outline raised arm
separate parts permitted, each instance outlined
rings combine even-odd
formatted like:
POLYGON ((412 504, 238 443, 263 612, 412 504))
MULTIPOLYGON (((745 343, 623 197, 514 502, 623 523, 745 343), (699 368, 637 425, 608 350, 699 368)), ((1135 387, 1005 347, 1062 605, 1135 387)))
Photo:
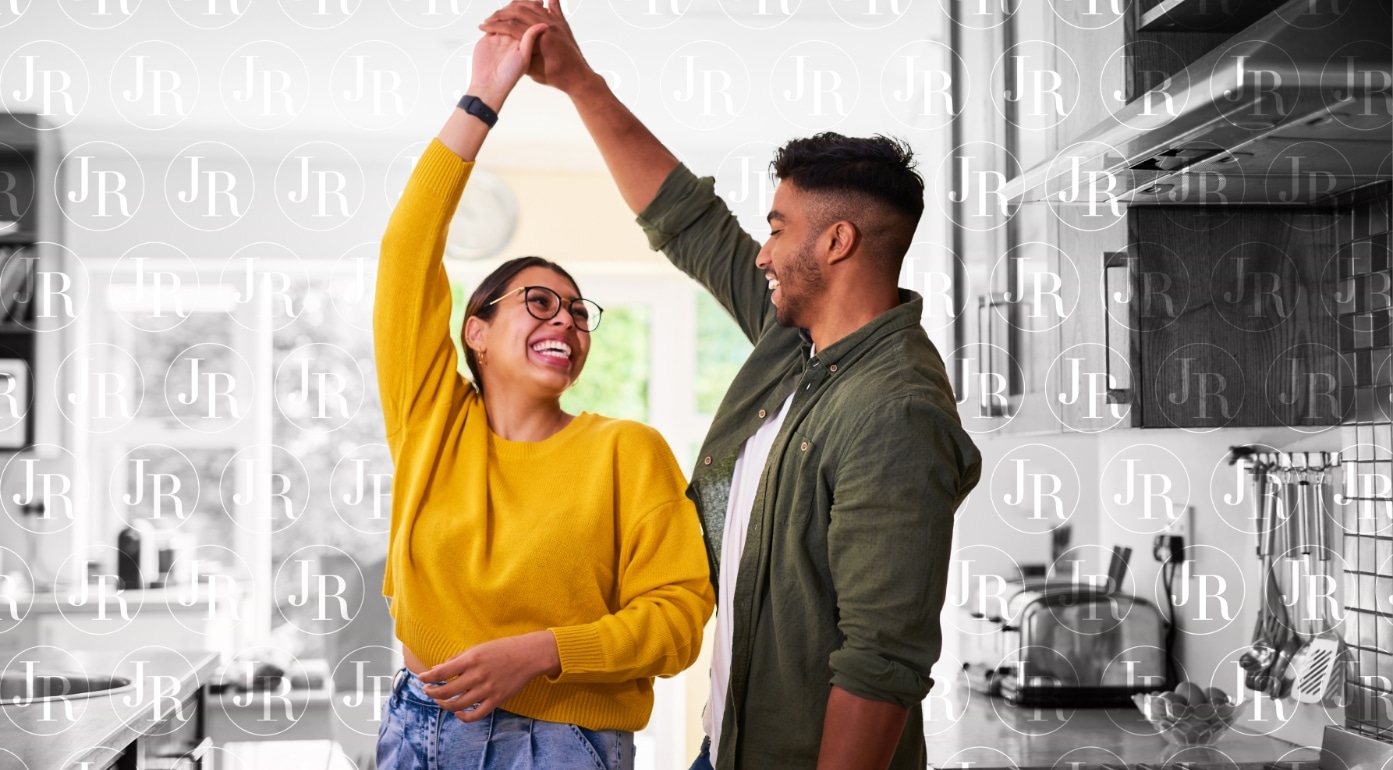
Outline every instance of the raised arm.
POLYGON ((661 250, 680 269, 701 283, 731 314, 751 341, 757 340, 773 314, 768 299, 767 281, 753 263, 761 247, 742 227, 714 191, 710 178, 697 180, 608 87, 607 82, 586 63, 563 12, 561 0, 548 0, 546 6, 532 0, 516 0, 493 14, 480 28, 489 33, 519 37, 535 24, 546 23, 548 28, 539 38, 527 73, 535 80, 566 92, 597 146, 627 205, 639 218, 653 248, 661 250))
MULTIPOLYGON (((490 128, 477 117, 457 108, 419 161, 391 217, 382 240, 373 314, 375 357, 389 443, 404 428, 443 400, 455 397, 462 388, 454 345, 449 336, 450 299, 449 282, 442 262, 447 231, 478 152, 490 128)), ((487 35, 476 47, 473 76, 468 92, 498 112, 524 70, 537 35, 546 27, 539 25, 519 39, 487 35)))

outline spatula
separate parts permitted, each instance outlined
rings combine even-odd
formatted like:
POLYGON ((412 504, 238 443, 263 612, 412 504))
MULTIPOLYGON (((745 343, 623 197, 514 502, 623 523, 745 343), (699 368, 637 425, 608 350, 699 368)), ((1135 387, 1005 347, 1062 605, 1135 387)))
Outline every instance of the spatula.
MULTIPOLYGON (((1328 599, 1323 597, 1319 602, 1319 608, 1315 613, 1317 631, 1293 663, 1293 675, 1292 698, 1301 703, 1317 703, 1323 701, 1329 689, 1335 684, 1340 667, 1342 639, 1334 630, 1328 610, 1328 599)), ((1315 485, 1308 484, 1302 491, 1309 496, 1308 504, 1304 506, 1306 515, 1311 517, 1316 536, 1317 564, 1324 583, 1329 581, 1327 566, 1329 550, 1324 547, 1325 525, 1323 507, 1324 474, 1322 470, 1315 485)))

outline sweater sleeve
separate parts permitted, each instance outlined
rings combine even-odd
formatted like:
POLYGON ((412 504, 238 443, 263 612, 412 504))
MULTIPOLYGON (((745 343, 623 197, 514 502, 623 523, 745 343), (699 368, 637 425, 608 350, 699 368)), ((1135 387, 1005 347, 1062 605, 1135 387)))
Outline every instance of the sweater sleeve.
MULTIPOLYGON (((424 421, 431 410, 451 407, 472 388, 458 372, 458 357, 448 329, 451 312, 451 293, 443 262, 444 245, 448 227, 473 166, 453 153, 437 140, 432 140, 416 165, 382 239, 373 310, 374 355, 388 445, 394 461, 399 463, 407 425, 424 421)), ((384 595, 391 598, 395 592, 392 566, 393 548, 400 538, 404 516, 394 515, 389 528, 388 563, 383 586, 384 595)), ((389 607, 395 617, 395 602, 389 607)))
POLYGON ((692 665, 699 654, 703 629, 714 608, 715 598, 710 582, 698 515, 693 504, 685 497, 683 476, 669 448, 658 433, 646 427, 648 452, 618 456, 623 482, 620 505, 640 513, 624 526, 620 557, 620 610, 591 623, 550 629, 556 637, 562 671, 549 681, 569 683, 620 682, 655 676, 672 676, 692 665))

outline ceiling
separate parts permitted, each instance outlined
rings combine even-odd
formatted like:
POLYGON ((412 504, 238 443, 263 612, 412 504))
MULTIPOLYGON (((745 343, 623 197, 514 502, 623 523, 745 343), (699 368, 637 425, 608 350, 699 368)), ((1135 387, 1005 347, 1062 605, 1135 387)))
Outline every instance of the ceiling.
MULTIPOLYGON (((42 88, 30 88, 29 61, 66 86, 76 114, 66 114, 57 96, 50 107, 68 145, 98 139, 118 142, 136 154, 169 152, 196 140, 219 139, 248 154, 280 155, 296 143, 314 139, 338 142, 360 155, 392 156, 403 147, 433 135, 468 78, 468 58, 480 21, 499 6, 490 0, 0 0, 0 26, 11 50, 0 66, 0 104, 10 112, 43 111, 42 88), (263 92, 243 100, 249 55, 263 92), (160 104, 151 96, 158 83, 167 92, 160 104)), ((571 24, 593 64, 613 77, 616 92, 681 157, 717 161, 733 147, 748 142, 774 143, 827 128, 847 133, 892 133, 914 141, 942 123, 912 75, 916 68, 942 67, 942 0, 570 0, 571 24)), ((600 163, 566 97, 554 90, 526 82, 506 104, 489 152, 514 165, 592 168, 600 163)))

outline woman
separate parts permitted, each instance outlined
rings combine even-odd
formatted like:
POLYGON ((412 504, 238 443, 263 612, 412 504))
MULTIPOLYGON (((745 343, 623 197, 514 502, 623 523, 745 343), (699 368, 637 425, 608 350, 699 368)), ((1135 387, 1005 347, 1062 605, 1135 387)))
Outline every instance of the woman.
MULTIPOLYGON (((462 333, 472 383, 460 376, 449 331, 450 292, 441 257, 447 228, 493 116, 476 106, 456 109, 419 161, 383 238, 373 332, 387 435, 395 466, 388 562, 384 588, 406 660, 383 712, 377 755, 378 770, 414 768, 630 768, 633 760, 633 732, 645 725, 651 711, 653 677, 674 675, 694 662, 714 599, 695 509, 684 495, 685 482, 668 446, 654 430, 638 423, 562 411, 559 398, 581 373, 601 312, 558 265, 533 257, 507 262, 481 283, 469 301, 462 333)), ((474 48, 472 95, 497 111, 523 73, 542 24, 519 39, 489 34, 474 48)))

